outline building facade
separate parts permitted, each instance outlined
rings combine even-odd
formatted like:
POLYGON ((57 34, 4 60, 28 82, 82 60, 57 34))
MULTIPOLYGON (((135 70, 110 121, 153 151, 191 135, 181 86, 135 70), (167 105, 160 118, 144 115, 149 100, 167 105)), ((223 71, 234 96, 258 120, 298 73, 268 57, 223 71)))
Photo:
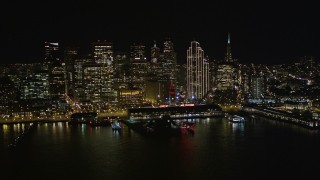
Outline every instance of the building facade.
POLYGON ((204 57, 204 52, 201 47, 199 42, 195 41, 192 41, 190 46, 187 51, 187 98, 190 99, 202 99, 209 90, 210 87, 209 82, 209 64, 205 58, 204 57))

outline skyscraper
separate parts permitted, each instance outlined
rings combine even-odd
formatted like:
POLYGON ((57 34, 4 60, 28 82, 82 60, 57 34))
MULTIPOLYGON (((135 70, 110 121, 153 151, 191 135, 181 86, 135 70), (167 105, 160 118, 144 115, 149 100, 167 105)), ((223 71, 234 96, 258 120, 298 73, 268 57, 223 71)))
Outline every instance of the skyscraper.
POLYGON ((156 45, 156 41, 155 40, 154 45, 155 46, 151 47, 151 63, 157 63, 157 62, 159 58, 160 50, 156 45))
POLYGON ((164 53, 173 52, 174 50, 172 41, 169 39, 167 39, 164 43, 164 53))
POLYGON ((65 92, 68 96, 73 97, 74 93, 75 77, 75 62, 78 57, 78 53, 77 48, 72 48, 68 47, 65 51, 64 55, 65 69, 65 92))
POLYGON ((173 44, 170 40, 166 40, 163 44, 164 49, 161 53, 159 48, 155 45, 151 49, 151 60, 150 67, 148 70, 148 75, 147 82, 148 84, 146 88, 146 98, 152 101, 156 101, 160 103, 174 103, 175 99, 171 100, 170 95, 175 93, 176 86, 170 84, 176 84, 176 69, 177 59, 176 53, 173 48, 173 44))
POLYGON ((50 86, 49 85, 49 75, 48 71, 42 70, 38 70, 40 71, 36 71, 30 74, 21 81, 20 94, 20 99, 26 100, 30 100, 37 99, 37 100, 41 99, 43 100, 48 99, 50 98, 49 91, 50 86))
POLYGON ((145 49, 145 45, 144 45, 141 43, 136 43, 132 45, 131 44, 130 51, 131 49, 130 54, 130 61, 133 62, 145 62, 146 60, 145 49))
POLYGON ((221 90, 223 91, 228 90, 232 90, 234 89, 237 78, 237 74, 235 66, 236 66, 235 63, 232 58, 231 49, 230 38, 230 34, 228 34, 227 47, 224 61, 221 62, 217 64, 216 69, 215 83, 215 87, 217 90, 221 90))
POLYGON ((96 63, 106 63, 111 64, 113 60, 113 44, 110 42, 97 40, 99 41, 92 43, 94 59, 96 63))
POLYGON ((0 77, 0 114, 10 114, 12 113, 12 109, 14 102, 16 99, 16 94, 17 96, 16 89, 14 86, 14 82, 9 79, 11 78, 5 77, 0 77))
POLYGON ((253 77, 252 75, 251 83, 251 87, 252 97, 256 99, 263 98, 264 94, 264 86, 263 77, 259 75, 254 75, 253 77))
POLYGON ((231 48, 230 33, 228 33, 227 47, 226 50, 225 61, 228 62, 232 62, 233 61, 232 57, 231 48))
POLYGON ((199 42, 195 41, 191 41, 191 45, 187 51, 187 98, 190 99, 201 99, 208 91, 210 86, 209 85, 209 64, 205 58, 204 57, 204 52, 201 47, 199 42))
POLYGON ((161 74, 162 78, 168 81, 173 81, 175 84, 176 82, 176 67, 177 61, 176 54, 174 50, 172 41, 168 40, 167 39, 164 43, 164 46, 163 53, 160 54, 160 58, 161 74))
POLYGON ((98 109, 102 108, 107 104, 115 101, 116 93, 113 86, 114 82, 114 71, 113 50, 113 46, 111 42, 103 41, 99 41, 92 43, 93 50, 94 63, 86 63, 82 65, 82 70, 83 68, 82 75, 82 81, 86 98, 92 105, 97 105, 93 108, 98 108, 98 109))
POLYGON ((65 102, 65 98, 64 96, 66 88, 65 81, 65 62, 64 64, 61 60, 60 50, 59 47, 59 43, 45 42, 45 67, 44 69, 49 71, 49 92, 51 100, 52 108, 52 110, 57 112, 61 109, 64 109, 66 104, 65 102))
POLYGON ((145 45, 144 45, 141 43, 136 43, 138 44, 134 44, 129 48, 131 49, 130 56, 131 76, 131 81, 133 85, 133 87, 143 89, 141 90, 145 91, 145 86, 148 67, 147 69, 147 61, 145 53, 145 45))
POLYGON ((45 42, 44 46, 45 48, 45 55, 44 60, 47 62, 52 61, 50 62, 55 61, 60 61, 59 50, 59 43, 57 42, 54 43, 50 42, 45 42))
POLYGON ((101 108, 106 104, 114 102, 116 97, 116 93, 113 87, 113 72, 111 72, 109 67, 104 65, 104 63, 89 63, 83 65, 83 83, 85 92, 86 100, 87 100, 93 105, 98 105, 94 108, 101 108))

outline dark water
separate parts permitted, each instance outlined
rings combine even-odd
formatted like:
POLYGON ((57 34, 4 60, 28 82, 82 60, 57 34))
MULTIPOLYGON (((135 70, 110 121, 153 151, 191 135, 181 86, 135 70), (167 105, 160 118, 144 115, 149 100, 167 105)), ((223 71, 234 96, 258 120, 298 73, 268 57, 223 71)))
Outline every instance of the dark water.
POLYGON ((27 128, 22 125, 0 125, 1 179, 111 179, 286 179, 290 178, 301 179, 319 179, 320 157, 320 135, 317 131, 309 130, 292 125, 266 120, 251 120, 243 124, 232 124, 223 119, 205 119, 197 121, 196 131, 193 136, 189 135, 165 138, 145 137, 125 127, 121 132, 113 132, 110 127, 94 127, 86 126, 70 127, 65 123, 50 123, 39 125, 31 131, 18 143, 16 148, 10 149, 6 146, 27 128))

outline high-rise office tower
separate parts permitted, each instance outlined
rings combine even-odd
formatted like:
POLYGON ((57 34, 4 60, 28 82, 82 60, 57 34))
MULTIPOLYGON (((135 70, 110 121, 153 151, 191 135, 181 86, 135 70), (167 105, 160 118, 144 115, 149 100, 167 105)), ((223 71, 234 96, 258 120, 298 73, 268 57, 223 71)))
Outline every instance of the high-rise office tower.
POLYGON ((86 99, 88 101, 93 105, 97 105, 97 106, 93 108, 100 108, 105 105, 114 101, 116 97, 116 94, 113 88, 113 73, 111 72, 109 67, 104 65, 104 63, 89 63, 83 65, 83 78, 82 82, 83 82, 86 99))
POLYGON ((38 70, 40 71, 36 71, 30 74, 24 79, 21 80, 20 95, 20 99, 27 100, 35 100, 33 99, 41 100, 39 99, 45 100, 50 99, 49 88, 50 88, 49 83, 49 75, 48 71, 42 70, 38 70))
POLYGON ((78 57, 78 53, 77 48, 70 48, 70 47, 65 50, 64 58, 65 66, 65 76, 66 80, 65 85, 65 91, 68 96, 73 97, 74 97, 75 75, 75 62, 78 57))
POLYGON ((173 46, 173 42, 169 39, 167 39, 164 43, 164 51, 162 52, 166 53, 169 52, 173 52, 174 50, 173 46))
POLYGON ((202 99, 209 89, 209 64, 205 58, 204 57, 204 52, 201 47, 199 42, 195 41, 191 41, 191 45, 187 51, 187 95, 188 99, 202 99))
POLYGON ((230 33, 228 33, 227 48, 226 47, 225 61, 228 62, 233 62, 231 50, 231 44, 230 37, 230 33))
POLYGON ((217 64, 216 68, 215 79, 215 88, 218 90, 223 90, 221 91, 229 90, 233 90, 237 81, 237 74, 235 66, 236 66, 232 58, 231 52, 230 35, 228 33, 227 48, 224 61, 217 64))
POLYGON ((93 55, 94 63, 86 63, 82 65, 82 83, 84 88, 84 92, 87 100, 93 105, 97 105, 93 108, 101 109, 106 104, 114 102, 116 97, 116 94, 113 86, 114 82, 114 71, 113 50, 113 46, 111 42, 103 41, 99 41, 92 43, 93 51, 93 55))
POLYGON ((92 43, 93 53, 94 59, 96 63, 106 63, 111 64, 113 60, 113 44, 110 42, 97 40, 99 41, 92 43))
POLYGON ((240 66, 241 70, 240 69, 241 73, 241 81, 238 83, 240 83, 240 87, 241 89, 242 95, 244 98, 248 98, 250 93, 251 76, 253 72, 252 71, 250 67, 251 66, 246 65, 242 65, 240 66))
POLYGON ((52 61, 50 62, 55 61, 60 61, 59 48, 59 43, 57 42, 45 42, 44 46, 45 50, 45 55, 44 60, 47 62, 52 61))
POLYGON ((61 103, 57 101, 64 101, 65 99, 64 95, 65 93, 65 68, 63 64, 61 63, 53 63, 50 69, 50 93, 52 100, 58 103, 61 103))
POLYGON ((15 85, 14 87, 14 82, 9 79, 11 78, 5 77, 0 77, 0 114, 10 114, 12 113, 12 109, 14 102, 15 101, 17 100, 16 95, 17 95, 15 85))
POLYGON ((114 71, 114 78, 115 82, 120 83, 124 83, 129 81, 129 76, 130 74, 129 69, 130 71, 129 62, 129 58, 128 53, 124 52, 117 52, 113 54, 115 55, 114 56, 113 61, 115 73, 114 71))
POLYGON ((186 91, 187 77, 186 72, 187 74, 187 69, 186 64, 177 64, 176 68, 177 76, 176 87, 177 91, 181 92, 182 91, 186 91))
POLYGON ((65 63, 61 62, 59 43, 45 42, 45 70, 49 70, 49 92, 52 105, 53 109, 53 111, 57 111, 62 108, 65 108, 65 98, 64 96, 66 88, 65 79, 65 63))
POLYGON ((74 75, 75 79, 74 84, 74 100, 79 101, 77 102, 82 102, 86 101, 86 99, 85 88, 87 87, 84 81, 84 68, 85 64, 93 63, 93 61, 92 59, 87 57, 83 57, 76 60, 75 61, 75 66, 74 64, 75 71, 74 75))
POLYGON ((236 72, 234 67, 232 64, 228 64, 222 63, 224 64, 220 64, 217 66, 216 77, 216 86, 217 90, 230 90, 234 89, 234 85, 236 72))
POLYGON ((158 81, 159 77, 159 73, 161 69, 161 64, 159 63, 160 59, 160 48, 156 46, 156 41, 154 41, 154 45, 151 48, 151 62, 149 64, 148 70, 147 81, 154 81, 154 82, 158 81))
POLYGON ((145 90, 145 86, 148 67, 147 66, 147 61, 145 53, 145 45, 144 45, 141 43, 136 43, 138 44, 134 44, 129 48, 131 49, 130 56, 131 76, 131 80, 133 87, 142 89, 143 91, 145 90))
POLYGON ((263 77, 260 75, 254 75, 253 77, 252 75, 251 84, 251 89, 252 97, 256 99, 263 98, 264 94, 264 84, 263 77))
POLYGON ((157 63, 159 58, 160 50, 161 49, 156 46, 156 41, 154 41, 154 45, 155 46, 151 47, 151 63, 157 63))
POLYGON ((146 93, 146 98, 153 101, 157 101, 161 103, 174 103, 170 99, 170 91, 175 93, 176 86, 171 86, 175 89, 170 89, 171 83, 176 84, 177 74, 176 70, 177 58, 175 50, 174 52, 173 44, 170 40, 166 40, 163 44, 164 49, 161 53, 160 50, 155 44, 151 49, 151 59, 150 68, 149 68, 147 81, 148 85, 146 93))
POLYGON ((172 82, 176 83, 176 69, 177 59, 176 54, 173 47, 173 43, 169 40, 168 40, 164 42, 164 48, 163 53, 160 54, 160 58, 159 61, 161 69, 160 67, 160 71, 161 70, 160 74, 162 77, 164 79, 168 81, 174 81, 172 82))
POLYGON ((144 45, 141 43, 134 43, 134 44, 130 46, 130 61, 133 62, 143 62, 147 60, 146 58, 145 45, 144 45))

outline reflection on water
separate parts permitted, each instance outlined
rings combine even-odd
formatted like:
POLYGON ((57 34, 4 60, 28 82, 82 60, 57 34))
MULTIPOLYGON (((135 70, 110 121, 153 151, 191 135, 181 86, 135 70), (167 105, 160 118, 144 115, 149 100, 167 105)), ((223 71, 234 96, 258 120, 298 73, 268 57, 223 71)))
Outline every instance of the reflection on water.
POLYGON ((234 134, 235 133, 244 132, 244 129, 245 123, 238 123, 228 122, 234 134))
MULTIPOLYGON (((295 126, 268 120, 251 120, 244 123, 230 123, 224 118, 189 119, 196 123, 194 136, 184 135, 177 137, 147 137, 143 136, 124 125, 121 131, 114 131, 109 127, 93 127, 86 125, 70 126, 66 123, 44 123, 37 126, 34 132, 29 134, 17 148, 7 154, 1 153, 2 166, 9 172, 4 175, 10 174, 9 179, 51 179, 78 179, 131 179, 135 178, 146 179, 273 179, 273 177, 286 178, 290 177, 290 173, 295 172, 294 177, 307 178, 308 175, 312 177, 320 166, 318 163, 320 159, 317 155, 320 150, 320 136, 318 131, 309 130, 295 126), (20 173, 13 173, 18 169, 20 173)), ((17 124, 13 125, 0 125, 0 147, 4 150, 9 142, 26 129, 27 124, 17 124)))
POLYGON ((0 125, 0 149, 6 148, 7 146, 20 136, 25 132, 27 131, 31 124, 29 123, 20 123, 18 124, 6 124, 0 125))

